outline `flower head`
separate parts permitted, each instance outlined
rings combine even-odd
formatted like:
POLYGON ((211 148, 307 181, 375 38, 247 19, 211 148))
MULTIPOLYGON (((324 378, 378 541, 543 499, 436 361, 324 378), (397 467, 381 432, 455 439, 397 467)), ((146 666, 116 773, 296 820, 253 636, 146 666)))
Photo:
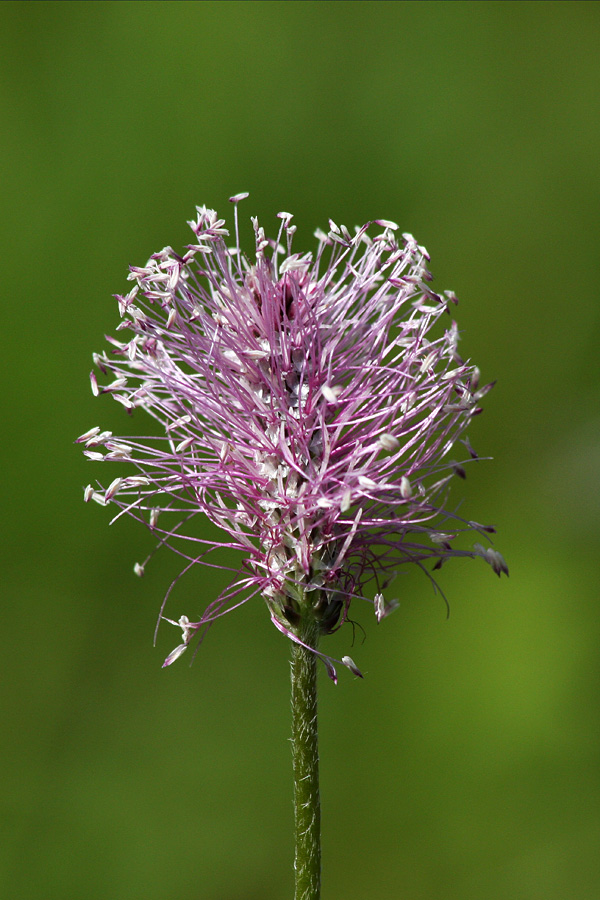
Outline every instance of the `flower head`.
MULTIPOLYGON (((190 224, 196 238, 182 256, 168 247, 153 255, 145 267, 131 267, 132 291, 118 298, 125 340, 109 338, 110 352, 94 356, 103 384, 91 375, 93 393, 110 393, 129 413, 141 408, 161 424, 159 437, 116 437, 95 427, 79 438, 89 459, 127 464, 136 473, 115 478, 106 488, 87 486, 84 499, 113 504, 144 523, 191 566, 209 560, 217 546, 242 550, 245 562, 225 591, 208 605, 196 622, 180 616, 183 641, 167 658, 165 666, 182 654, 197 633, 252 596, 263 595, 275 626, 294 641, 302 642, 300 623, 309 615, 322 633, 332 632, 346 620, 351 600, 364 595, 370 581, 375 585, 374 609, 378 622, 398 604, 383 597, 392 574, 404 563, 416 564, 429 574, 451 556, 481 557, 499 574, 508 570, 500 554, 476 542, 471 549, 455 549, 452 541, 464 530, 485 537, 495 529, 462 519, 446 508, 448 481, 465 476, 465 463, 448 459, 490 386, 479 389, 479 370, 457 355, 458 327, 448 314, 457 299, 453 293, 438 294, 431 290, 427 251, 408 233, 398 239, 396 224, 379 219, 350 232, 330 221, 328 233, 317 231, 316 254, 292 252, 292 215, 281 212, 278 238, 269 240, 255 218, 256 258, 248 261, 239 247, 236 195, 235 203, 235 243, 229 248, 225 221, 203 206, 190 224), (225 533, 220 541, 193 532, 193 519, 205 515, 225 533)), ((467 461, 478 458, 466 440, 462 442, 467 461)), ((332 658, 318 652, 335 680, 332 658)), ((359 675, 350 656, 340 661, 359 675)))

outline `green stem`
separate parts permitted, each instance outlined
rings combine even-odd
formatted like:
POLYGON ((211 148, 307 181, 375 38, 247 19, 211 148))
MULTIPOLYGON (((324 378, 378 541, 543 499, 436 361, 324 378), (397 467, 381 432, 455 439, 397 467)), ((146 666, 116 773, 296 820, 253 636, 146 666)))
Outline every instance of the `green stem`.
MULTIPOLYGON (((319 900, 321 866, 319 772, 317 715, 317 656, 303 646, 293 643, 291 667, 292 685, 292 746, 294 777, 295 835, 295 900, 319 900)), ((319 632, 318 623, 304 621, 299 636, 304 642, 316 648, 319 632)))

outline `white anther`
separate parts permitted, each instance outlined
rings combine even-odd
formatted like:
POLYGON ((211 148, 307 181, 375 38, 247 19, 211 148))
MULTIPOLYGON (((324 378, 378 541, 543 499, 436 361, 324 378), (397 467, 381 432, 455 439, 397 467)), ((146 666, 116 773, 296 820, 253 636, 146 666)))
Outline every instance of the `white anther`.
POLYGON ((438 355, 436 351, 432 351, 425 357, 421 364, 420 370, 422 374, 423 373, 428 370, 435 361, 438 355))
POLYGON ((179 453, 184 451, 188 449, 192 445, 194 441, 194 437, 188 437, 179 443, 175 448, 175 453, 179 453))
POLYGON ((336 403, 339 395, 342 389, 338 386, 332 387, 326 384, 321 387, 322 393, 326 400, 330 403, 336 403))
POLYGON ((105 492, 105 499, 107 502, 113 498, 118 492, 124 480, 122 477, 117 477, 119 478, 114 479, 105 492))
POLYGON ((379 487, 378 483, 371 479, 366 476, 359 476, 358 481, 360 486, 368 490, 373 490, 379 487))
POLYGON ((351 657, 347 656, 342 656, 341 662, 353 672, 357 677, 363 678, 363 675, 354 662, 351 657))
POLYGON ((184 424, 188 424, 191 420, 191 415, 185 415, 181 417, 166 425, 166 430, 168 431, 178 427, 184 424))
POLYGON ((173 650, 168 656, 165 660, 162 667, 166 667, 170 665, 178 659, 187 649, 188 645, 186 644, 181 644, 173 650))
POLYGON ((406 476, 402 476, 400 483, 400 492, 403 499, 409 499, 413 493, 411 484, 409 480, 406 476))
POLYGON ((393 434, 386 433, 379 436, 379 442, 383 448, 387 451, 392 451, 398 448, 399 442, 397 438, 393 434))
POLYGON ((128 488, 132 488, 137 487, 146 486, 152 482, 148 476, 129 476, 123 480, 123 487, 128 488))
POLYGON ((90 429, 86 432, 77 438, 76 442, 80 443, 85 442, 89 440, 94 437, 100 433, 100 428, 101 427, 97 426, 90 429))
POLYGON ((105 391, 117 390, 127 385, 127 377, 118 377, 111 383, 104 388, 105 391))
POLYGON ((319 508, 326 509, 333 507, 333 501, 328 498, 324 497, 320 497, 317 501, 317 505, 319 508))

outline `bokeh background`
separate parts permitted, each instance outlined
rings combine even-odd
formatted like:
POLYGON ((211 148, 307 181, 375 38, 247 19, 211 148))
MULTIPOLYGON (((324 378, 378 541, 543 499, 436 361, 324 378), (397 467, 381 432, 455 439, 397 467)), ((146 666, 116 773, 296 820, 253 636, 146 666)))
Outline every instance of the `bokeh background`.
MULTIPOLYGON (((280 209, 295 213, 297 249, 313 247, 313 230, 331 218, 351 226, 378 216, 396 220, 429 248, 437 288, 457 291, 463 351, 497 384, 470 433, 478 452, 495 458, 469 471, 464 514, 498 526, 497 545, 511 565, 511 578, 500 582, 483 563, 456 561, 441 573, 452 615, 419 574, 396 582, 401 609, 378 628, 367 609, 354 608, 368 638, 344 629, 329 645, 334 654, 350 652, 368 676, 360 682, 343 670, 337 689, 323 676, 320 700, 324 837, 324 899, 381 900, 596 900, 600 895, 599 475, 600 8, 597 2, 269 2, 3 2, 0 6, 0 125, 2 288, 2 737, 1 894, 21 900, 284 900, 292 895, 292 824, 287 643, 272 627, 261 603, 250 604, 212 630, 194 664, 160 669, 176 633, 166 625, 153 648, 154 618, 178 563, 160 554, 141 580, 131 569, 151 549, 150 534, 125 521, 108 528, 109 510, 82 504, 82 487, 100 474, 71 441, 94 424, 126 432, 126 415, 108 398, 92 398, 88 378, 92 355, 119 321, 113 294, 125 290, 127 269, 168 243, 179 249, 191 239, 185 222, 203 202, 230 216, 229 195, 248 190, 241 217, 258 214, 269 231, 280 209)), ((175 616, 214 597, 217 581, 202 571, 182 582, 169 611, 175 616)))

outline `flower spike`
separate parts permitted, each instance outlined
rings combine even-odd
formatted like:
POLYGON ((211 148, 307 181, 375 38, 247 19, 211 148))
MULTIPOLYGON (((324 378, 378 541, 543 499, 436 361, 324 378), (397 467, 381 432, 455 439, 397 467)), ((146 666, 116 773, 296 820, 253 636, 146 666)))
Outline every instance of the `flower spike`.
MULTIPOLYGON (((83 499, 110 505, 146 524, 156 538, 182 556, 184 571, 196 564, 215 565, 211 554, 220 547, 241 551, 245 561, 228 586, 192 623, 186 616, 166 620, 183 629, 183 640, 164 661, 169 666, 217 619, 255 595, 263 596, 275 627, 298 644, 303 624, 310 620, 321 635, 334 631, 346 621, 352 600, 373 591, 376 620, 381 622, 399 603, 384 600, 381 587, 402 564, 416 564, 429 575, 450 557, 482 557, 498 575, 509 571, 499 551, 476 544, 469 551, 453 546, 461 531, 485 537, 494 529, 458 517, 446 507, 449 481, 478 458, 463 434, 490 386, 479 388, 479 370, 457 354, 458 326, 446 315, 457 302, 454 292, 433 292, 427 251, 389 219, 378 219, 351 232, 330 219, 328 232, 318 230, 315 254, 291 252, 296 230, 290 213, 280 212, 274 238, 269 238, 254 218, 255 258, 245 257, 238 238, 238 205, 248 194, 233 195, 235 225, 232 248, 225 221, 203 205, 190 225, 195 237, 182 256, 167 247, 130 272, 133 290, 117 298, 122 322, 106 353, 95 354, 91 383, 94 395, 109 394, 131 414, 143 410, 159 424, 158 437, 115 437, 96 426, 77 438, 90 461, 117 462, 131 471, 109 479, 107 488, 86 486, 83 499), (197 526, 205 516, 221 530, 221 539, 209 537, 197 526), (465 446, 468 458, 449 459, 465 446)), ((335 681, 334 660, 312 647, 335 681)), ((361 676, 353 660, 345 655, 340 663, 361 676)), ((145 562, 134 569, 143 575, 145 562)))

